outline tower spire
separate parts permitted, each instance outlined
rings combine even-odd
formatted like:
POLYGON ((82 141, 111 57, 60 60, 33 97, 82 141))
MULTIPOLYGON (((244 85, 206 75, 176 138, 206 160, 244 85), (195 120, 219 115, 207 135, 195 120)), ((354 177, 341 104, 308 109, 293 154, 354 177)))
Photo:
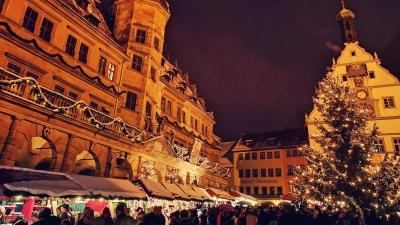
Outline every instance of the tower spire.
POLYGON ((355 30, 354 22, 355 16, 353 12, 345 8, 344 0, 341 0, 342 5, 342 9, 339 13, 336 18, 340 26, 343 41, 346 43, 356 42, 357 40, 357 33, 355 30))
POLYGON ((345 10, 346 8, 345 7, 344 0, 341 1, 342 5, 342 9, 345 10))

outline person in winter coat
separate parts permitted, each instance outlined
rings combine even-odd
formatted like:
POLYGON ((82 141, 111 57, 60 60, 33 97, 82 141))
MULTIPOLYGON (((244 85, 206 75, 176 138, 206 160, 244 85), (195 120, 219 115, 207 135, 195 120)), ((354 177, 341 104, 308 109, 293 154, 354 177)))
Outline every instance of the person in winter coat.
POLYGON ((180 225, 179 218, 179 212, 177 211, 170 214, 170 221, 169 225, 180 225))
POLYGON ((65 203, 60 206, 60 210, 61 212, 59 216, 62 220, 66 219, 70 220, 74 225, 75 223, 75 219, 71 212, 70 213, 70 208, 68 204, 65 203))
POLYGON ((62 221, 58 216, 53 216, 53 215, 49 217, 47 221, 46 225, 60 225, 62 221))
POLYGON ((94 218, 94 212, 93 210, 89 208, 90 209, 86 209, 79 220, 77 221, 76 225, 90 225, 92 222, 94 218))
POLYGON ((116 216, 115 220, 114 225, 133 225, 133 218, 125 213, 125 209, 124 205, 118 205, 115 210, 116 216))
POLYGON ((5 212, 3 211, 5 211, 3 207, 0 207, 0 224, 4 224, 5 222, 5 212))
POLYGON ((156 225, 165 225, 166 223, 166 221, 164 215, 162 213, 162 207, 160 206, 156 206, 153 208, 153 212, 157 218, 157 220, 155 224, 156 225))
POLYGON ((258 217, 256 215, 255 216, 253 212, 249 212, 249 213, 246 217, 247 225, 257 225, 258 223, 258 217))
POLYGON ((105 224, 106 225, 113 225, 114 223, 114 222, 111 217, 111 213, 109 209, 110 208, 105 207, 107 208, 104 208, 102 213, 100 217, 101 218, 104 220, 105 224))
POLYGON ((47 222, 51 215, 51 209, 47 207, 44 208, 40 211, 38 216, 38 220, 31 225, 47 225, 47 222))
POLYGON ((187 210, 182 210, 180 214, 181 219, 180 222, 181 225, 193 225, 193 223, 192 219, 189 218, 189 211, 187 210))
POLYGON ((190 209, 190 219, 192 219, 194 225, 199 225, 200 222, 199 219, 197 212, 197 211, 196 209, 192 209, 191 211, 190 209))
POLYGON ((69 220, 63 220, 60 225, 75 225, 69 220))

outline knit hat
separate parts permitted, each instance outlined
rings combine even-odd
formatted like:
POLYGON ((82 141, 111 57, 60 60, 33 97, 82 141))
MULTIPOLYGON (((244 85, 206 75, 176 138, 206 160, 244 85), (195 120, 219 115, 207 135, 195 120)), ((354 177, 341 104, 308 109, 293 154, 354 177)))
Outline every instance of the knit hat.
POLYGON ((69 210, 69 205, 65 203, 61 205, 61 207, 67 210, 69 210))
POLYGON ((124 205, 119 205, 114 209, 123 213, 125 210, 125 209, 124 205))

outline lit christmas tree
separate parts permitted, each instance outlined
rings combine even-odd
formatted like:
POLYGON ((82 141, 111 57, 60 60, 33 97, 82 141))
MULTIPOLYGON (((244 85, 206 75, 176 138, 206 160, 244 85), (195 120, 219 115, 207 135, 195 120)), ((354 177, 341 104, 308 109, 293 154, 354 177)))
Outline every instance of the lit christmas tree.
POLYGON ((321 118, 313 118, 319 134, 311 134, 311 139, 315 141, 323 150, 316 150, 311 147, 305 146, 301 148, 301 152, 308 162, 308 167, 305 171, 298 167, 295 168, 296 178, 291 182, 296 191, 297 196, 303 200, 313 200, 322 202, 326 205, 331 205, 335 207, 346 207, 354 209, 362 214, 362 207, 374 201, 375 190, 368 178, 371 174, 371 168, 373 168, 371 160, 374 152, 374 141, 377 137, 378 133, 377 127, 374 124, 369 130, 368 119, 370 114, 369 109, 362 104, 358 103, 354 90, 335 79, 327 77, 320 82, 313 100, 316 110, 320 112, 321 118))

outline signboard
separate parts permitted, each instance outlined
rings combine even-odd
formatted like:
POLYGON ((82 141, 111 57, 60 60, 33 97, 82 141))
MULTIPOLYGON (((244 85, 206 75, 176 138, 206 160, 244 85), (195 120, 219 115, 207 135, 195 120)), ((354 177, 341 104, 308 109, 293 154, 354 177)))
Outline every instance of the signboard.
POLYGON ((242 184, 246 184, 261 183, 278 183, 278 180, 241 180, 240 183, 242 184))
POLYGON ((201 149, 203 145, 203 142, 200 140, 196 138, 195 137, 190 153, 189 162, 193 164, 197 165, 199 160, 200 154, 201 149))

